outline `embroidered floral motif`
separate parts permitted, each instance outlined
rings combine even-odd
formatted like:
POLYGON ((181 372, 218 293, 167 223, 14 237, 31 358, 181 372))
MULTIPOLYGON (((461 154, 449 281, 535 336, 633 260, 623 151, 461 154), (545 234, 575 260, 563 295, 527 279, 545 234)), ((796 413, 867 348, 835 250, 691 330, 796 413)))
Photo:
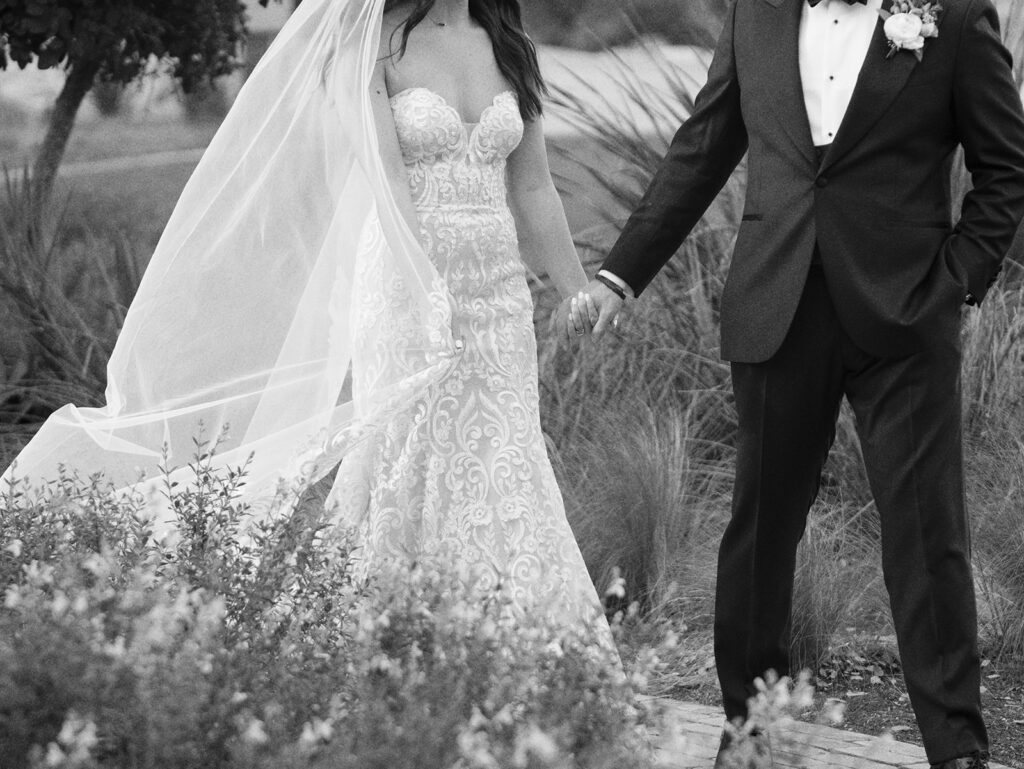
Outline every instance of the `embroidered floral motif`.
MULTIPOLYGON (((568 523, 541 429, 532 300, 519 252, 515 226, 506 198, 506 160, 521 141, 524 128, 515 94, 501 93, 475 124, 463 123, 457 111, 430 90, 415 87, 392 98, 395 123, 420 224, 420 240, 452 297, 452 333, 465 344, 455 369, 343 462, 334 488, 347 492, 338 499, 337 518, 361 529, 363 568, 372 571, 374 563, 426 552, 451 554, 465 565, 478 587, 505 586, 519 611, 542 611, 569 623, 603 622, 599 601, 568 523)), ((358 294, 371 298, 353 320, 358 329, 401 316, 400 308, 380 306, 381 292, 362 289, 376 268, 366 264, 367 274, 357 276, 358 294)), ((364 349, 353 386, 358 393, 372 387, 374 367, 387 360, 388 350, 364 349)))
POLYGON ((938 37, 938 23, 943 9, 941 5, 933 0, 894 0, 889 10, 880 9, 879 13, 884 20, 884 30, 889 46, 888 59, 901 50, 911 51, 920 62, 923 58, 923 50, 926 39, 938 37))

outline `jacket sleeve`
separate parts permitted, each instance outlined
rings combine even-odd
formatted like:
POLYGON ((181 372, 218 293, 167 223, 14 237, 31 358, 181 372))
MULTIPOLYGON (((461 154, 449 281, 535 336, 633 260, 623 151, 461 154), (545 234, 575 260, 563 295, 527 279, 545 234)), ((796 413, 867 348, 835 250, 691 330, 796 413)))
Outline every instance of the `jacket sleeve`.
POLYGON ((990 0, 973 0, 966 11, 955 64, 954 87, 954 115, 958 138, 964 149, 965 162, 974 186, 964 199, 960 219, 945 246, 944 256, 950 269, 960 278, 975 303, 980 303, 999 271, 1024 213, 1024 111, 1012 73, 1012 57, 1001 42, 997 12, 990 0))
POLYGON ((638 296, 675 252, 720 191, 746 151, 748 142, 746 129, 742 117, 734 51, 734 29, 738 0, 733 1, 709 69, 707 82, 696 97, 694 111, 674 136, 667 153, 637 209, 629 219, 601 268, 623 279, 638 296))

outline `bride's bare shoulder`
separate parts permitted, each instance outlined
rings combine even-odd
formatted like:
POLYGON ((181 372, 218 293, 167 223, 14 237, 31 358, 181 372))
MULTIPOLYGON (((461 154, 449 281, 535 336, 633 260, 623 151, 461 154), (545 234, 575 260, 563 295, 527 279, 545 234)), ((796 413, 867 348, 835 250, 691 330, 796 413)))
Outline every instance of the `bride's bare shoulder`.
POLYGON ((381 58, 389 57, 395 54, 399 48, 401 43, 399 31, 402 24, 408 16, 408 12, 399 7, 388 12, 383 15, 379 50, 381 58))

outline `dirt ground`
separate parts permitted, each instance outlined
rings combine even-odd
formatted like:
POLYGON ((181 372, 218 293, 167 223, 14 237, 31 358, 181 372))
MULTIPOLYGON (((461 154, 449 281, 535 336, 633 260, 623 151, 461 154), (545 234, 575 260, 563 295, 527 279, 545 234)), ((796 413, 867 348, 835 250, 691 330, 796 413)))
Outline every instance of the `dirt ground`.
MULTIPOLYGON (((819 669, 816 681, 818 708, 829 698, 845 702, 845 717, 839 728, 871 735, 880 735, 890 732, 897 740, 921 745, 922 741, 903 681, 898 659, 889 646, 882 645, 865 652, 855 652, 845 645, 819 669)), ((982 698, 990 740, 992 761, 1008 766, 1024 769, 1024 665, 999 663, 986 660, 984 664, 982 698)), ((719 691, 713 669, 690 678, 689 685, 677 687, 671 694, 675 697, 715 705, 719 704, 719 691)), ((815 720, 818 711, 807 714, 807 720, 815 720)))

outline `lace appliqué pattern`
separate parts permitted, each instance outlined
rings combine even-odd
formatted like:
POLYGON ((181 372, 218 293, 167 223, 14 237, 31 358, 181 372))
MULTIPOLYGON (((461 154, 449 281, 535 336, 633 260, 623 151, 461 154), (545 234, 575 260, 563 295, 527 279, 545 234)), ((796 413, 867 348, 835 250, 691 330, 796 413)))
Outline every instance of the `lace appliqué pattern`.
MULTIPOLYGON (((420 87, 393 96, 392 107, 420 225, 420 240, 451 295, 453 335, 463 350, 451 373, 344 460, 336 481, 338 516, 359 528, 363 567, 372 572, 374 563, 424 553, 451 554, 483 590, 504 585, 518 611, 545 611, 567 623, 602 621, 599 601, 569 524, 541 431, 532 300, 518 248, 515 225, 506 198, 506 160, 522 140, 524 127, 514 92, 500 93, 475 124, 467 124, 439 95, 420 87)), ((390 309, 377 307, 354 319, 357 328, 385 322, 390 309)), ((372 387, 372 369, 368 378, 357 371, 354 388, 372 387)))

